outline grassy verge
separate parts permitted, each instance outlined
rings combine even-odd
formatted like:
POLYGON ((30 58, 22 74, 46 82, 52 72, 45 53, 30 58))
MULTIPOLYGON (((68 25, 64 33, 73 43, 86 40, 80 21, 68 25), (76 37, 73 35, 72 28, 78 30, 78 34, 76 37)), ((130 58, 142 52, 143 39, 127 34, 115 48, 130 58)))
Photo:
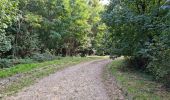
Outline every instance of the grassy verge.
POLYGON ((14 94, 25 87, 26 87, 36 82, 37 80, 49 75, 50 74, 55 72, 68 66, 74 65, 80 63, 80 62, 84 62, 99 59, 104 59, 101 57, 87 57, 83 58, 79 57, 67 57, 59 60, 49 61, 41 63, 37 63, 27 64, 18 65, 14 67, 7 69, 1 70, 0 72, 0 76, 1 78, 5 78, 9 77, 13 75, 20 74, 25 75, 22 77, 18 78, 14 81, 10 83, 7 85, 3 86, 3 88, 0 88, 0 97, 3 98, 4 96, 8 96, 12 94, 14 94))
POLYGON ((16 74, 23 73, 27 72, 33 69, 43 67, 48 65, 57 64, 66 63, 72 61, 70 62, 74 61, 72 62, 78 62, 82 60, 96 59, 100 57, 87 57, 83 58, 77 57, 66 57, 64 58, 59 59, 61 60, 48 61, 40 63, 36 63, 24 64, 17 65, 13 67, 5 69, 1 69, 0 72, 0 78, 5 78, 16 74))
POLYGON ((109 69, 116 79, 121 86, 125 95, 127 99, 134 100, 170 100, 170 92, 167 92, 164 88, 163 90, 162 85, 154 81, 152 77, 146 74, 140 72, 134 71, 136 70, 124 69, 122 72, 121 68, 123 65, 124 59, 122 58, 123 59, 118 59, 113 61, 112 64, 108 65, 108 67, 109 69))

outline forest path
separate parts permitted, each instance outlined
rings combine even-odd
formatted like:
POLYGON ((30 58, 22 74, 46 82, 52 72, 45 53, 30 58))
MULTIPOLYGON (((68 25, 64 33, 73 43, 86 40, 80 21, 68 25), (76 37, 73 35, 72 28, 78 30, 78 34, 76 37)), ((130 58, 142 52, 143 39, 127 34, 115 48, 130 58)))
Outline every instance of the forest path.
POLYGON ((104 66, 105 66, 112 61, 110 60, 106 59, 104 60, 100 60, 92 61, 84 63, 79 64, 65 69, 50 75, 51 76, 46 77, 38 82, 32 86, 29 86, 31 87, 25 89, 19 93, 13 96, 5 98, 5 100, 110 100, 109 95, 108 97, 107 92, 104 84, 103 83, 102 75, 103 73, 104 66))

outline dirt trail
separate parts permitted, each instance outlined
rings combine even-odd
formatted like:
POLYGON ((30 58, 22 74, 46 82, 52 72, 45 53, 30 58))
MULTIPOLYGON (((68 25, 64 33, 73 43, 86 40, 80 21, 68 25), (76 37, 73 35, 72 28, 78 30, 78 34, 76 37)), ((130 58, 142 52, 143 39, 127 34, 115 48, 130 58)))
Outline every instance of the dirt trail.
POLYGON ((82 63, 68 68, 64 70, 60 71, 45 78, 41 80, 37 83, 30 87, 23 90, 19 93, 13 96, 5 98, 5 100, 110 100, 109 96, 107 95, 107 91, 102 81, 103 81, 102 76, 103 69, 105 65, 111 62, 111 60, 98 60, 96 61, 91 61, 86 63, 82 63))

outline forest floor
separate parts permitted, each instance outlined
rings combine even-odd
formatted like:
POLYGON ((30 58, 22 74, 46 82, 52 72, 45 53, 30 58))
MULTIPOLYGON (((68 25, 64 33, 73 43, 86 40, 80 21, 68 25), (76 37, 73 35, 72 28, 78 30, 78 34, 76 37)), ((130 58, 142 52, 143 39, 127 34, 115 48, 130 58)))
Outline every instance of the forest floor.
POLYGON ((121 92, 117 87, 112 80, 104 80, 107 79, 106 75, 103 75, 104 69, 107 64, 111 63, 111 60, 107 59, 101 59, 99 60, 91 61, 72 66, 57 72, 46 77, 38 81, 38 82, 31 86, 22 90, 22 91, 12 96, 10 96, 3 99, 6 100, 110 100, 109 91, 113 93, 112 95, 112 99, 119 100, 123 99, 123 96, 121 92), (112 88, 108 88, 108 85, 112 85, 112 88))

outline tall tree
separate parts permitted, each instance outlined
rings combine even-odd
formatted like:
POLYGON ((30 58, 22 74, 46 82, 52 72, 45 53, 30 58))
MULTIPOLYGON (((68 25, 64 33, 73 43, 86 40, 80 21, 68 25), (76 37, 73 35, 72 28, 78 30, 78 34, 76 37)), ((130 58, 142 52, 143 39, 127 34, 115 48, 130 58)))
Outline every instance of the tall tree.
POLYGON ((126 56, 135 67, 142 69, 148 70, 158 79, 170 82, 169 78, 168 77, 170 74, 169 59, 170 59, 169 55, 170 55, 169 51, 170 47, 169 38, 170 22, 169 24, 170 13, 168 8, 167 7, 168 3, 163 0, 112 0, 110 4, 103 15, 103 19, 107 26, 108 26, 109 32, 108 34, 107 32, 109 42, 108 43, 108 48, 112 54, 121 55, 126 56), (162 5, 166 5, 165 9, 163 8, 162 10, 162 5))
POLYGON ((17 9, 17 3, 16 1, 8 0, 1 0, 0 3, 0 54, 5 52, 11 49, 11 40, 10 36, 7 36, 6 33, 5 29, 9 27, 7 26, 10 26, 13 20, 14 21, 16 19, 15 17, 17 9))

